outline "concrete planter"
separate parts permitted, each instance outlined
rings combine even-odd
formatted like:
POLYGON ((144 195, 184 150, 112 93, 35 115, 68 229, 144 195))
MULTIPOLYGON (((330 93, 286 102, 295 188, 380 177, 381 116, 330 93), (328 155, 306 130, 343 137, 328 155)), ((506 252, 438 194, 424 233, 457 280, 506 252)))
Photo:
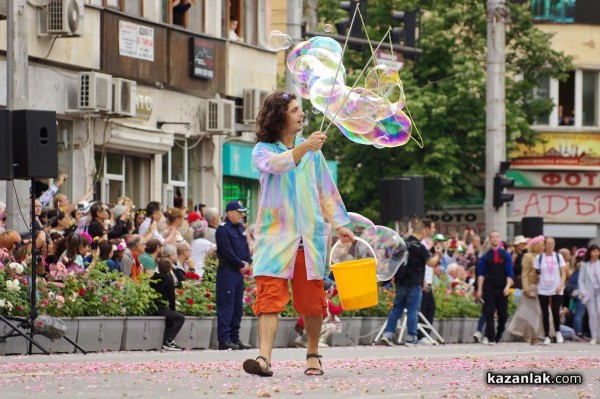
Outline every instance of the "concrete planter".
POLYGON ((328 345, 333 346, 351 346, 359 344, 359 338, 361 334, 362 317, 352 317, 348 318, 341 318, 342 326, 342 333, 334 333, 329 336, 327 340, 328 345))
MULTIPOLYGON (((32 338, 50 353, 72 353, 76 350, 73 345, 64 339, 52 340, 39 334, 35 334, 32 338)), ((4 355, 17 354, 26 354, 29 347, 29 342, 24 338, 19 336, 9 338, 0 344, 0 354, 4 355)), ((75 341, 78 331, 78 319, 64 318, 62 320, 67 324, 67 332, 66 336, 75 341)), ((1 322, 0 329, 0 336, 15 332, 6 324, 1 322)), ((32 354, 39 354, 44 353, 33 344, 32 349, 32 354)), ((17 326, 19 322, 13 322, 17 326)), ((26 332, 26 330, 21 329, 21 331, 26 332)))
MULTIPOLYGON (((258 347, 257 343, 253 343, 252 338, 252 328, 253 322, 251 317, 243 317, 240 324, 239 337, 242 342, 249 344, 254 347, 258 347)), ((215 316, 214 321, 213 331, 210 340, 210 348, 217 349, 218 345, 217 320, 215 316)))
POLYGON ((124 327, 125 318, 121 317, 78 317, 79 325, 77 337, 77 342, 84 350, 92 352, 103 351, 117 351, 121 350, 121 345, 124 327))
POLYGON ((473 334, 476 330, 478 319, 476 318, 447 318, 449 319, 438 320, 434 320, 434 327, 444 339, 446 343, 473 343, 473 334))
POLYGON ((156 316, 157 317, 144 316, 140 317, 128 317, 125 319, 121 344, 121 350, 154 350, 161 349, 165 330, 165 321, 164 317, 156 316))
POLYGON ((193 349, 207 349, 210 347, 211 337, 213 333, 216 318, 212 317, 203 318, 186 316, 186 319, 182 328, 175 339, 176 344, 184 348, 193 349))
MULTIPOLYGON (((20 336, 8 338, 2 342, 0 342, 0 354, 4 355, 23 354, 27 353, 27 349, 28 341, 24 338, 20 336)), ((5 322, 0 322, 0 337, 10 333, 14 332, 11 327, 4 323, 5 322)), ((20 322, 11 321, 12 324, 17 325, 20 322)))
MULTIPOLYGON (((52 340, 41 335, 37 334, 33 338, 50 353, 72 353, 76 350, 74 346, 65 339, 52 340)), ((67 326, 67 331, 66 336, 75 342, 78 332, 79 320, 74 318, 61 318, 67 326)), ((43 352, 33 345, 33 353, 39 354, 43 352)))
POLYGON ((297 317, 281 317, 279 320, 279 325, 278 330, 273 347, 278 348, 295 347, 294 341, 298 334, 295 331, 295 326, 298 319, 297 317))
POLYGON ((388 318, 382 317, 363 317, 362 320, 359 339, 359 345, 369 345, 373 344, 375 338, 383 326, 387 319, 388 318))

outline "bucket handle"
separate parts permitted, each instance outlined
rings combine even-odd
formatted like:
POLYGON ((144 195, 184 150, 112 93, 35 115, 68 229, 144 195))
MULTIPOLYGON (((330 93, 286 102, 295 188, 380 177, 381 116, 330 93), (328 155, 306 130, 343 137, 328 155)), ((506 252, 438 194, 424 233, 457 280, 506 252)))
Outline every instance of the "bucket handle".
MULTIPOLYGON (((358 241, 366 245, 373 255, 374 260, 375 258, 376 266, 377 264, 377 260, 375 251, 372 247, 367 241, 360 237, 354 237, 356 241, 358 241)), ((332 264, 332 257, 335 249, 341 241, 342 240, 338 240, 333 246, 330 252, 329 263, 330 268, 332 264)), ((377 277, 378 281, 381 281, 379 277, 381 277, 378 275, 377 277)))

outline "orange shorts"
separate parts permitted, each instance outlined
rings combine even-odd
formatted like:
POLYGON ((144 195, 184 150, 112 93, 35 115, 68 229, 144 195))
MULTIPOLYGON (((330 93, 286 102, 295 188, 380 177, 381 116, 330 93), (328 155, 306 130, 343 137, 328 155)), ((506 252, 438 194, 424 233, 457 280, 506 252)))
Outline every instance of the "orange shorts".
MULTIPOLYGON (((292 303, 296 312, 301 315, 314 316, 320 315, 327 317, 327 305, 324 288, 324 284, 323 280, 307 280, 305 259, 303 250, 298 250, 294 270, 294 276, 291 281, 293 302, 292 303)), ((278 313, 284 310, 289 300, 289 296, 288 279, 268 276, 257 276, 255 279, 257 284, 256 289, 256 299, 252 309, 257 317, 263 313, 278 313)))

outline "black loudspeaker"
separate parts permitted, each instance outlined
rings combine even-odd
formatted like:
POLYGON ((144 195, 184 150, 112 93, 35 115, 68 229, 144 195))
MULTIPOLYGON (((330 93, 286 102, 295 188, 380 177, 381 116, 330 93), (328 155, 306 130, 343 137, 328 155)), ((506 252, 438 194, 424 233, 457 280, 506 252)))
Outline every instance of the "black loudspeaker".
POLYGON ((526 237, 531 238, 541 235, 543 235, 543 217, 523 217, 521 223, 521 234, 526 237))
POLYGON ((414 217, 423 217, 425 213, 424 210, 424 181, 422 176, 405 176, 391 179, 384 179, 380 181, 380 211, 382 222, 398 221, 408 219, 414 217))
POLYGON ((56 113, 52 111, 26 110, 16 110, 12 112, 14 179, 53 178, 58 177, 58 163, 56 117, 56 113))
POLYGON ((12 142, 11 115, 9 110, 0 110, 0 180, 13 180, 13 171, 12 142))

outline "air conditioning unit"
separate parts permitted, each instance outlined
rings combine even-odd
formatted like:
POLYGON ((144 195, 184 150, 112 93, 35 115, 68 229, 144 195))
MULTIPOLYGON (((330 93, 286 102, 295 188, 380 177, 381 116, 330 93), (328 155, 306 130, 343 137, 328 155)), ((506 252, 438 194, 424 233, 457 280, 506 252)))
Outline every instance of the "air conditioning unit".
POLYGON ((136 81, 118 78, 112 78, 112 99, 111 112, 116 115, 127 117, 135 117, 136 113, 136 107, 137 85, 136 81))
POLYGON ((269 93, 270 92, 262 90, 256 89, 244 89, 243 94, 243 123, 248 124, 255 123, 256 118, 258 114, 258 110, 269 93))
POLYGON ((79 72, 79 88, 77 100, 77 106, 79 110, 86 110, 106 112, 112 112, 112 76, 110 75, 94 72, 79 72))
POLYGON ((230 100, 220 99, 209 99, 205 111, 206 131, 210 132, 235 133, 235 102, 230 100))
POLYGON ((47 5, 41 10, 40 19, 41 28, 40 30, 42 34, 60 35, 74 37, 82 36, 84 32, 84 0, 49 0, 47 5))

